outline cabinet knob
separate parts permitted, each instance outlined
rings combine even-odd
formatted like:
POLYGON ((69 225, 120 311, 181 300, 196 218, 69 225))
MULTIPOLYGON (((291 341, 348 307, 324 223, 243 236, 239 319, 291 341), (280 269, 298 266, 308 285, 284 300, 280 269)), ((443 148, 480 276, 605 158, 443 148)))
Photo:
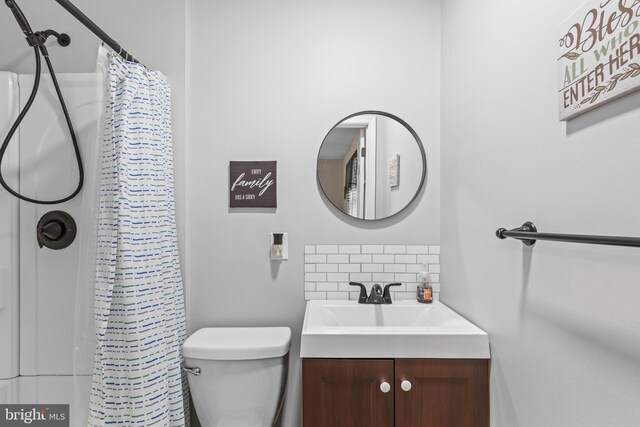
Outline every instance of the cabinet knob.
POLYGON ((388 393, 391 389, 391 387, 389 383, 387 382, 382 382, 380 385, 380 390, 384 393, 388 393))
POLYGON ((407 380, 403 380, 401 383, 401 389, 406 392, 410 391, 412 387, 412 386, 411 382, 407 380))

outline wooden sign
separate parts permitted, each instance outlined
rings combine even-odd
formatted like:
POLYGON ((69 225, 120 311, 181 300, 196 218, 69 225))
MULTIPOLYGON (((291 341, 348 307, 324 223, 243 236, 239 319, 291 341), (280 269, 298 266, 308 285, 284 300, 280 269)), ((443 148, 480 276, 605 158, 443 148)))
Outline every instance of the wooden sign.
POLYGON ((229 202, 231 208, 248 207, 258 207, 277 208, 277 195, 276 191, 277 185, 277 161, 231 161, 229 166, 230 176, 229 202))
POLYGON ((560 120, 567 120, 615 99, 640 89, 640 0, 592 0, 573 14, 560 28, 558 68, 560 120))

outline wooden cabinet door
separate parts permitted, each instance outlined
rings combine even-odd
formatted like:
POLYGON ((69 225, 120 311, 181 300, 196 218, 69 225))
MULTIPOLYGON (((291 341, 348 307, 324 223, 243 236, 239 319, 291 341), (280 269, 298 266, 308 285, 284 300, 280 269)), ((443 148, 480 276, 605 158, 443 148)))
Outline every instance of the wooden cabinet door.
POLYGON ((303 359, 303 427, 394 427, 394 360, 356 359, 303 359), (384 382, 390 383, 390 390, 386 393, 381 392, 380 385, 384 382))
POLYGON ((462 360, 444 359, 395 359, 395 427, 489 427, 489 359, 466 359, 462 360), (411 389, 405 392, 400 385, 404 380, 411 382, 411 389))

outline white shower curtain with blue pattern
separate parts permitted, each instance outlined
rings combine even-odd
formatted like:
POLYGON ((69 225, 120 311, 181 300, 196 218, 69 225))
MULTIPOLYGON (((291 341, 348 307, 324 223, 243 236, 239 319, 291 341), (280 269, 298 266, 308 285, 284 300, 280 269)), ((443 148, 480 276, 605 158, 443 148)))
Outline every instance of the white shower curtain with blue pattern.
POLYGON ((186 337, 184 298, 178 254, 175 216, 172 151, 171 94, 170 86, 163 75, 140 64, 126 61, 102 48, 100 54, 107 68, 105 76, 105 111, 98 221, 95 301, 96 343, 88 422, 90 426, 118 425, 123 426, 184 426, 189 424, 186 379, 182 371, 181 347, 186 337))

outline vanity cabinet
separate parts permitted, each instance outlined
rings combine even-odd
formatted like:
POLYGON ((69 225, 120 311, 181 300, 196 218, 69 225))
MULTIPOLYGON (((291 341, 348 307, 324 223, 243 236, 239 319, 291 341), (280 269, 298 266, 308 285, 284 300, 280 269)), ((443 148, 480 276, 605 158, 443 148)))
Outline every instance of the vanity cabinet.
POLYGON ((485 359, 303 359, 303 427, 489 427, 489 360, 485 359))

